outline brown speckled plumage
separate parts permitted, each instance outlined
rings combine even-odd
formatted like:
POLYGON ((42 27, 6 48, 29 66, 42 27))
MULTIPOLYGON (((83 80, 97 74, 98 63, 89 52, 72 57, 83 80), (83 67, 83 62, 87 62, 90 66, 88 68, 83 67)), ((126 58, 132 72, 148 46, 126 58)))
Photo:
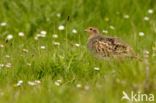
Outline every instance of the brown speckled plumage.
POLYGON ((132 48, 128 45, 119 39, 117 38, 104 36, 99 33, 98 29, 91 27, 90 27, 85 30, 85 31, 89 33, 89 37, 88 41, 87 46, 90 51, 97 56, 104 58, 105 57, 133 57, 131 58, 135 57, 135 54, 132 48))

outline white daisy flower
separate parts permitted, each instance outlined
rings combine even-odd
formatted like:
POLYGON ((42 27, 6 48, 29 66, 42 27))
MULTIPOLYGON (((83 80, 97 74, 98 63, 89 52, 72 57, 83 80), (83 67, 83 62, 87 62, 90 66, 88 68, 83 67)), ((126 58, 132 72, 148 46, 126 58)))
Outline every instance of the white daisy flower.
POLYGON ((106 30, 101 31, 106 34, 108 34, 108 31, 106 30))
POLYGON ((26 63, 26 65, 31 66, 31 63, 26 63))
POLYGON ((34 39, 37 40, 38 40, 38 36, 35 36, 34 39))
POLYGON ((6 63, 5 67, 7 68, 11 68, 12 66, 12 64, 10 63, 6 63))
POLYGON ((42 83, 41 82, 40 80, 35 80, 34 82, 38 84, 42 83))
POLYGON ((0 48, 4 48, 4 45, 2 44, 0 44, 0 48))
POLYGON ((139 32, 139 36, 142 36, 140 37, 144 36, 144 32, 139 32))
POLYGON ((129 15, 126 14, 122 17, 125 19, 129 19, 129 15))
POLYGON ((76 43, 75 44, 76 47, 80 47, 80 44, 76 43))
POLYGON ((12 34, 8 34, 10 35, 7 35, 6 39, 9 40, 13 39, 13 35, 12 34))
POLYGON ((0 68, 3 68, 5 65, 4 64, 0 64, 0 68))
POLYGON ((53 34, 52 37, 54 38, 58 38, 58 35, 57 34, 53 34))
POLYGON ((60 86, 60 83, 55 81, 54 83, 56 86, 60 86))
POLYGON ((65 29, 64 25, 60 25, 58 28, 58 30, 62 31, 63 30, 65 29))
POLYGON ((110 29, 114 30, 116 28, 114 26, 110 25, 110 29))
POLYGON ((39 85, 41 82, 38 80, 34 80, 36 81, 30 81, 26 82, 29 84, 27 85, 34 86, 39 85))
POLYGON ((144 19, 145 21, 149 21, 149 17, 145 16, 144 19))
POLYGON ((58 46, 61 44, 58 42, 53 42, 53 45, 58 46))
POLYGON ((61 13, 57 13, 56 15, 59 19, 61 17, 61 13))
POLYGON ((148 50, 144 50, 144 54, 145 54, 149 55, 149 51, 148 50))
POLYGON ((22 85, 23 84, 23 80, 19 80, 16 85, 17 87, 22 85))
POLYGON ((81 88, 83 86, 80 84, 76 84, 77 89, 78 88, 81 88))
POLYGON ((72 29, 72 33, 77 34, 77 30, 76 29, 72 29))
POLYGON ((148 12, 149 14, 153 14, 154 10, 153 9, 149 9, 148 12))
POLYGON ((40 32, 40 33, 36 35, 34 39, 37 40, 41 37, 43 38, 46 37, 47 32, 43 30, 41 31, 40 32))
POLYGON ((47 32, 43 30, 41 31, 40 32, 41 35, 46 35, 47 33, 47 32))
POLYGON ((9 55, 5 55, 6 58, 10 58, 10 56, 9 55))
POLYGON ((29 51, 30 50, 23 48, 25 49, 22 49, 23 52, 28 53, 29 51))
POLYGON ((21 37, 23 37, 25 35, 24 32, 20 32, 17 34, 21 37))
POLYGON ((85 85, 84 88, 85 90, 89 90, 91 88, 87 85, 85 85))
POLYGON ((106 18, 104 19, 107 23, 110 19, 107 17, 105 17, 106 18))
POLYGON ((94 70, 99 71, 101 69, 98 67, 94 67, 94 70))
POLYGON ((3 27, 7 25, 7 23, 5 22, 1 22, 0 25, 1 26, 3 27))
POLYGON ((28 83, 27 81, 28 85, 33 86, 38 85, 36 83, 32 81, 28 81, 28 83))
POLYGON ((46 47, 42 45, 40 48, 43 49, 47 48, 46 47))
POLYGON ((57 80, 53 83, 57 86, 60 86, 62 82, 62 80, 57 80))

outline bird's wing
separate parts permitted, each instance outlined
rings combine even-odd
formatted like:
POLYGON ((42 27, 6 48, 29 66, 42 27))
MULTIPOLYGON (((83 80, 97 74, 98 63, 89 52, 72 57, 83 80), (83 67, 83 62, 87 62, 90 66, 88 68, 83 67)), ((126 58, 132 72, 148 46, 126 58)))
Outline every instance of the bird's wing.
POLYGON ((88 45, 88 47, 90 50, 98 55, 103 56, 101 57, 114 56, 128 56, 130 57, 134 55, 134 51, 133 50, 129 45, 125 43, 121 40, 118 38, 111 37, 107 37, 100 35, 98 36, 93 38, 89 40, 88 45))
MULTIPOLYGON (((112 38, 114 41, 112 45, 113 45, 113 51, 115 55, 129 55, 129 56, 134 54, 134 52, 132 48, 127 44, 123 42, 123 41, 118 38, 114 38, 116 39, 112 38)), ((110 37, 109 39, 111 39, 110 37)))
POLYGON ((90 40, 88 44, 89 49, 93 52, 99 55, 104 57, 109 56, 110 56, 113 51, 113 46, 111 45, 111 41, 109 41, 105 38, 101 36, 97 36, 99 37, 96 37, 90 40))

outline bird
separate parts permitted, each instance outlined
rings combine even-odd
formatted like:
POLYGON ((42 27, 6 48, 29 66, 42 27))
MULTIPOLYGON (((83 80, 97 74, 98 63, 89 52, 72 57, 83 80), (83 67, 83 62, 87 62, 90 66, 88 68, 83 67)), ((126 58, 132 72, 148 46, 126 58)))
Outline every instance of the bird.
POLYGON ((121 40, 120 38, 108 36, 102 35, 98 29, 99 28, 93 27, 88 27, 88 28, 84 30, 89 34, 88 38, 87 47, 91 53, 98 57, 103 58, 121 58, 121 57, 138 58, 132 47, 126 43, 121 40))

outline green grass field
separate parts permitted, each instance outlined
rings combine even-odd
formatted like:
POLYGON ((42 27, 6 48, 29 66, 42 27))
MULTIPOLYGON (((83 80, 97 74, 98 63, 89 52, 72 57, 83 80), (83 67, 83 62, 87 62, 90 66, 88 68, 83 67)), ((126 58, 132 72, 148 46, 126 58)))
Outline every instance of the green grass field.
MULTIPOLYGON (((154 94, 156 97, 156 2, 153 0, 0 0, 0 103, 80 103, 135 103, 135 101, 129 102, 126 100, 121 100, 123 90, 130 95, 131 91, 149 94, 154 94), (143 60, 142 62, 126 58, 122 60, 113 60, 115 59, 105 60, 97 59, 88 51, 86 47, 88 35, 83 30, 90 26, 98 27, 103 34, 110 36, 119 37, 132 46, 136 52, 143 60)), ((143 101, 142 101, 136 103, 154 103, 156 102, 143 101)))

